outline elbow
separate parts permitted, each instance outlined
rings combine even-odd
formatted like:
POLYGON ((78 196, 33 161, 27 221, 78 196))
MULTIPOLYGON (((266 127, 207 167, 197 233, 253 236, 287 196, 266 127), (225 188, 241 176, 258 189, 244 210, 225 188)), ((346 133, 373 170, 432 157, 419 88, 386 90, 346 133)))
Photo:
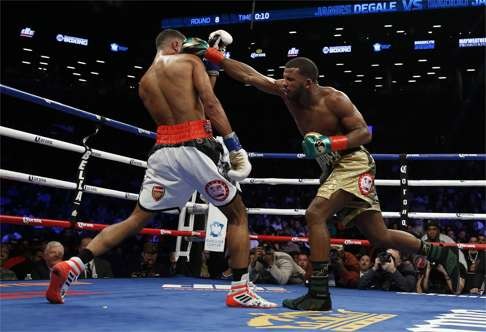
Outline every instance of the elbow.
POLYGON ((365 130, 363 135, 363 139, 364 143, 362 144, 367 144, 371 142, 372 140, 372 134, 370 130, 369 131, 368 127, 365 127, 365 130))
POLYGON ((220 106, 219 102, 216 100, 212 100, 210 101, 206 101, 204 104, 204 108, 205 114, 209 117, 210 117, 217 113, 218 110, 220 106))

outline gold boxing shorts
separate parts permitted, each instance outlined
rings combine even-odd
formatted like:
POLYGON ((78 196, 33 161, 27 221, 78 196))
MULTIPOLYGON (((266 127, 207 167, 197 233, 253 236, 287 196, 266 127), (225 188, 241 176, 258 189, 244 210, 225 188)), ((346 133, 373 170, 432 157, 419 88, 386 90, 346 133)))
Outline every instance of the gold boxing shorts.
POLYGON ((343 190, 353 195, 354 199, 347 204, 343 209, 337 212, 338 225, 343 227, 352 225, 348 224, 357 216, 363 212, 368 210, 381 211, 377 193, 374 182, 376 171, 375 161, 371 155, 363 146, 359 148, 349 152, 344 152, 338 153, 339 157, 333 160, 329 176, 324 180, 319 188, 316 196, 328 199, 339 190, 343 190))

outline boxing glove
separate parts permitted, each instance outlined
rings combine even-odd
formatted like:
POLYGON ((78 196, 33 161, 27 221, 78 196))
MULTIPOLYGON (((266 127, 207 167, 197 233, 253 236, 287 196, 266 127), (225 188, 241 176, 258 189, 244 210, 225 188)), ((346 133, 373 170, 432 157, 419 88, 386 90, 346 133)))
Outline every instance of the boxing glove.
POLYGON ((224 54, 217 49, 209 46, 207 42, 202 39, 195 37, 191 37, 184 40, 181 49, 181 53, 186 53, 193 54, 199 57, 207 59, 210 62, 214 64, 219 65, 224 58, 224 54))
MULTIPOLYGON (((226 47, 233 42, 233 37, 229 33, 224 30, 218 30, 211 32, 208 38, 208 42, 209 46, 217 49, 223 53, 226 51, 226 47)), ((205 59, 203 59, 206 69, 209 76, 219 76, 219 72, 221 71, 221 65, 213 63, 205 59)))
POLYGON ((201 58, 203 58, 209 47, 209 45, 205 40, 195 37, 190 37, 184 40, 181 48, 181 52, 183 53, 187 53, 196 55, 201 58))
POLYGON ((348 147, 348 140, 346 136, 334 136, 328 137, 315 132, 308 132, 304 137, 302 143, 302 147, 305 155, 311 158, 315 158, 323 154, 329 153, 334 151, 343 150, 348 147))
POLYGON ((250 162, 248 156, 247 152, 243 149, 236 134, 233 132, 224 137, 223 141, 229 152, 229 157, 231 168, 227 173, 230 178, 238 182, 243 180, 248 177, 251 171, 252 167, 250 162))
POLYGON ((218 30, 211 32, 208 39, 208 43, 210 47, 212 47, 216 48, 221 52, 225 52, 228 45, 232 44, 233 40, 233 37, 227 31, 223 30, 218 30))

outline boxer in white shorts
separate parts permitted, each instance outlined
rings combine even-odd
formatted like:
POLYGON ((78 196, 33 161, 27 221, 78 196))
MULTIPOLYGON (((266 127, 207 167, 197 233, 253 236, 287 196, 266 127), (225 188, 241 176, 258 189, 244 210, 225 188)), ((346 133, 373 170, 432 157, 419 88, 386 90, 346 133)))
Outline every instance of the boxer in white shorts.
MULTIPOLYGON (((157 211, 182 208, 196 189, 211 203, 219 207, 228 219, 227 243, 234 280, 226 297, 226 305, 233 307, 271 308, 277 305, 263 299, 255 293, 255 287, 248 281, 249 237, 246 209, 241 197, 232 181, 241 181, 249 175, 251 168, 247 153, 241 146, 218 99, 214 94, 209 77, 202 61, 197 55, 201 49, 208 49, 208 43, 197 38, 187 38, 178 31, 169 29, 161 32, 156 39, 157 53, 151 66, 140 80, 139 95, 157 126, 157 140, 149 160, 138 203, 130 216, 122 222, 111 225, 98 234, 78 256, 59 263, 53 267, 46 297, 51 303, 63 303, 68 288, 84 269, 86 263, 119 244, 123 239, 140 231, 152 218, 157 211), (223 172, 224 166, 221 162, 222 145, 215 140, 212 133, 212 125, 224 138, 224 143, 229 152, 230 168, 223 172)), ((232 37, 227 32, 220 30, 211 35, 212 46, 223 47, 232 42, 232 37)))
POLYGON ((237 189, 233 181, 227 176, 228 166, 222 159, 223 149, 221 144, 211 136, 205 137, 204 128, 208 128, 207 135, 211 135, 209 120, 190 121, 182 125, 164 126, 159 126, 157 144, 148 160, 148 166, 144 179, 139 199, 139 206, 148 211, 161 211, 182 208, 195 190, 202 194, 206 200, 216 206, 225 206, 232 202, 237 193, 237 189), (196 128, 203 128, 197 139, 175 144, 161 142, 169 142, 170 136, 164 133, 171 131, 172 136, 176 130, 180 134, 188 130, 194 132, 196 128))

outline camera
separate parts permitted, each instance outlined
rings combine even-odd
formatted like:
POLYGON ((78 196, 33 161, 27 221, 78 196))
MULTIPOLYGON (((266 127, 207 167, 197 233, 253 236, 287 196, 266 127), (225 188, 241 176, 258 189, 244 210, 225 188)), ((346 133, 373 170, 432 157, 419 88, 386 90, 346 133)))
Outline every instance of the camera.
POLYGON ((339 254, 337 249, 333 248, 332 247, 329 253, 329 257, 331 261, 335 261, 338 258, 339 254))
POLYGON ((273 254, 274 250, 272 245, 267 243, 266 242, 263 246, 263 250, 265 253, 265 255, 269 255, 273 254))
POLYGON ((385 251, 378 254, 378 256, 377 256, 381 264, 384 264, 390 262, 393 258, 393 256, 389 253, 385 251))

